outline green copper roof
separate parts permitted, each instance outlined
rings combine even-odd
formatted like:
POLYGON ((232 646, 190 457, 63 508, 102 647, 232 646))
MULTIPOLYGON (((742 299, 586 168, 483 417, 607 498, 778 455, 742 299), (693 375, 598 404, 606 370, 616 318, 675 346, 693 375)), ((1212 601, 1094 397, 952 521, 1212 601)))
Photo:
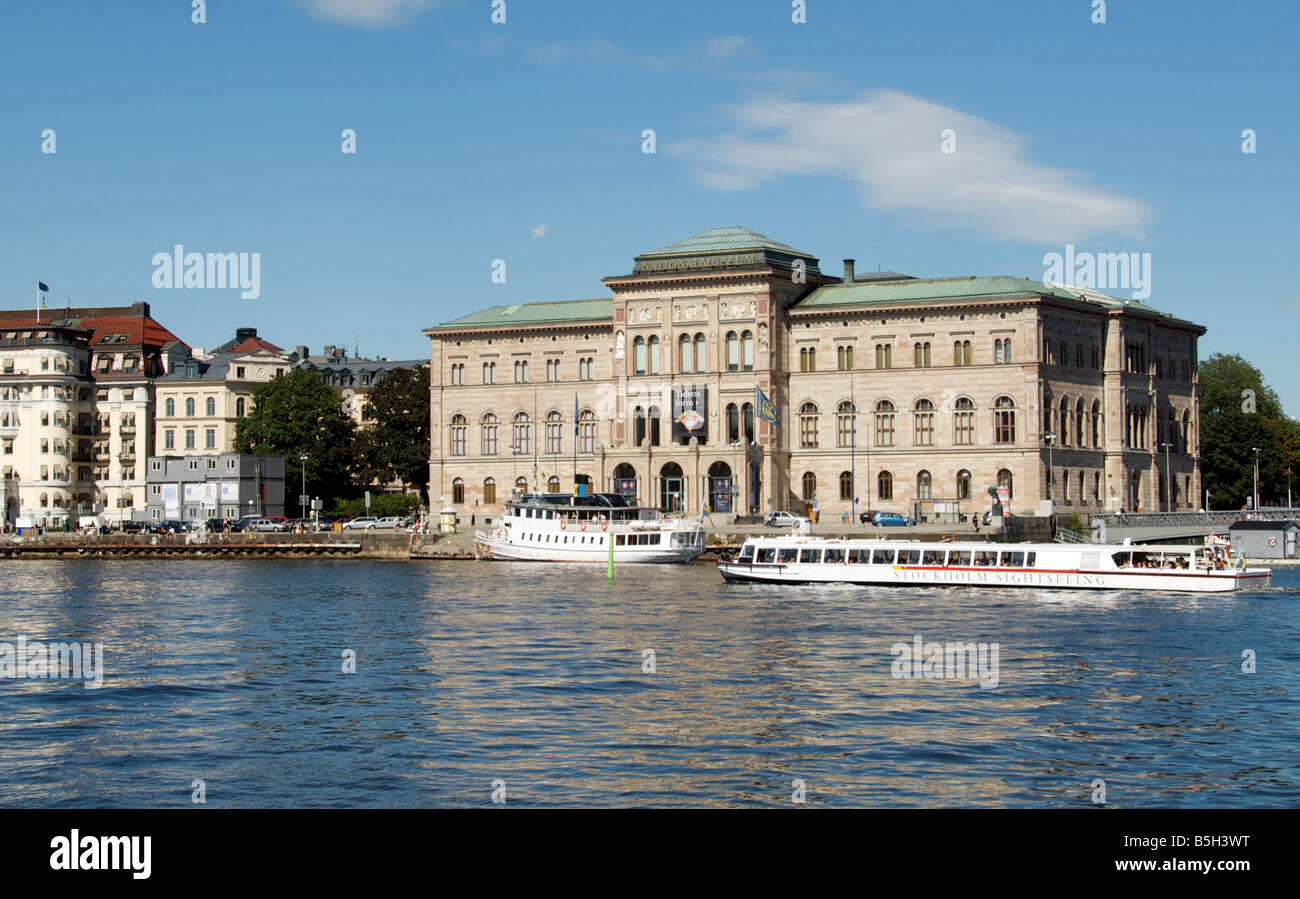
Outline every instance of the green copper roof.
POLYGON ((809 254, 779 242, 739 225, 708 230, 641 255, 642 257, 731 250, 766 249, 797 256, 813 257, 809 254))
POLYGON ((593 321, 612 320, 612 301, 608 299, 579 300, 529 303, 510 305, 499 305, 435 326, 429 330, 479 329, 483 328, 593 321))
POLYGON ((819 287, 794 306, 792 310, 879 305, 918 304, 967 299, 1007 299, 1031 296, 1044 296, 1084 302, 1109 308, 1121 308, 1164 317, 1179 322, 1192 323, 1137 301, 1112 297, 1093 290, 1046 284, 1028 279, 1005 276, 991 276, 869 282, 819 287))

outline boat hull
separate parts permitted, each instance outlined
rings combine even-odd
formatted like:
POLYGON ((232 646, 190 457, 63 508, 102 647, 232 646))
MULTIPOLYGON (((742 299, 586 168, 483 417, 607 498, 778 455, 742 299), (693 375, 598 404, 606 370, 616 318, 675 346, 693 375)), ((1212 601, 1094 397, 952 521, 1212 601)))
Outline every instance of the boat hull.
MULTIPOLYGON (((513 543, 479 532, 476 536, 476 551, 480 558, 498 561, 559 562, 607 564, 609 559, 608 546, 577 546, 533 545, 526 543, 513 543)), ((655 547, 615 547, 613 559, 616 565, 635 564, 665 564, 690 562, 704 553, 705 547, 702 541, 689 548, 655 547)))

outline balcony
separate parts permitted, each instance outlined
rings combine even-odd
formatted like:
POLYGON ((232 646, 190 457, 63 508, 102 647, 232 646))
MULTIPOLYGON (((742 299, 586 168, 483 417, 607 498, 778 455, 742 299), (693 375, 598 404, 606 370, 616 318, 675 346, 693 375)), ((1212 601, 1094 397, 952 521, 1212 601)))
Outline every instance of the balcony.
POLYGON ((97 448, 93 453, 93 460, 97 462, 108 462, 112 456, 111 451, 107 448, 97 448))
POLYGON ((134 463, 136 458, 136 454, 134 450, 125 450, 120 452, 118 456, 119 461, 123 463, 134 463))
POLYGON ((133 423, 123 423, 119 429, 119 433, 123 435, 134 435, 136 432, 136 425, 133 423))

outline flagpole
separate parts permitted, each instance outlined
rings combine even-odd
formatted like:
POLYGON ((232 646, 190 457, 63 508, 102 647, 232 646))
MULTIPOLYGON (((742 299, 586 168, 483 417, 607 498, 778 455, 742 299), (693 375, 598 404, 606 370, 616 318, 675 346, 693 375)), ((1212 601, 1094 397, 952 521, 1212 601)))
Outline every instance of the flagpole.
POLYGON ((856 519, 856 504, 857 500, 856 491, 856 468, 855 464, 856 454, 856 435, 857 413, 854 390, 854 382, 852 370, 850 368, 850 378, 851 396, 850 400, 851 412, 851 449, 850 494, 850 524, 854 523, 851 519, 856 519))
POLYGON ((577 495, 577 462, 579 431, 578 417, 579 411, 579 405, 578 393, 575 389, 574 402, 575 402, 574 423, 573 456, 573 474, 574 494, 577 495))
POLYGON ((754 431, 753 431, 751 452, 752 458, 751 505, 751 523, 757 523, 757 512, 759 508, 758 485, 758 422, 762 420, 762 408, 760 399, 761 391, 756 382, 754 431))

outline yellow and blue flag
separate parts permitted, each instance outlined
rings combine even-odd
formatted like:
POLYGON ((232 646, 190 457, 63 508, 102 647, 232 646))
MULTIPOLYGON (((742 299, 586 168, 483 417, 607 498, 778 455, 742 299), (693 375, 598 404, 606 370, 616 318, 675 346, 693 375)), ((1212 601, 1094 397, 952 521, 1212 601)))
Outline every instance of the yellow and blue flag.
POLYGON ((775 405, 756 384, 756 406, 758 418, 779 425, 778 414, 775 405))

